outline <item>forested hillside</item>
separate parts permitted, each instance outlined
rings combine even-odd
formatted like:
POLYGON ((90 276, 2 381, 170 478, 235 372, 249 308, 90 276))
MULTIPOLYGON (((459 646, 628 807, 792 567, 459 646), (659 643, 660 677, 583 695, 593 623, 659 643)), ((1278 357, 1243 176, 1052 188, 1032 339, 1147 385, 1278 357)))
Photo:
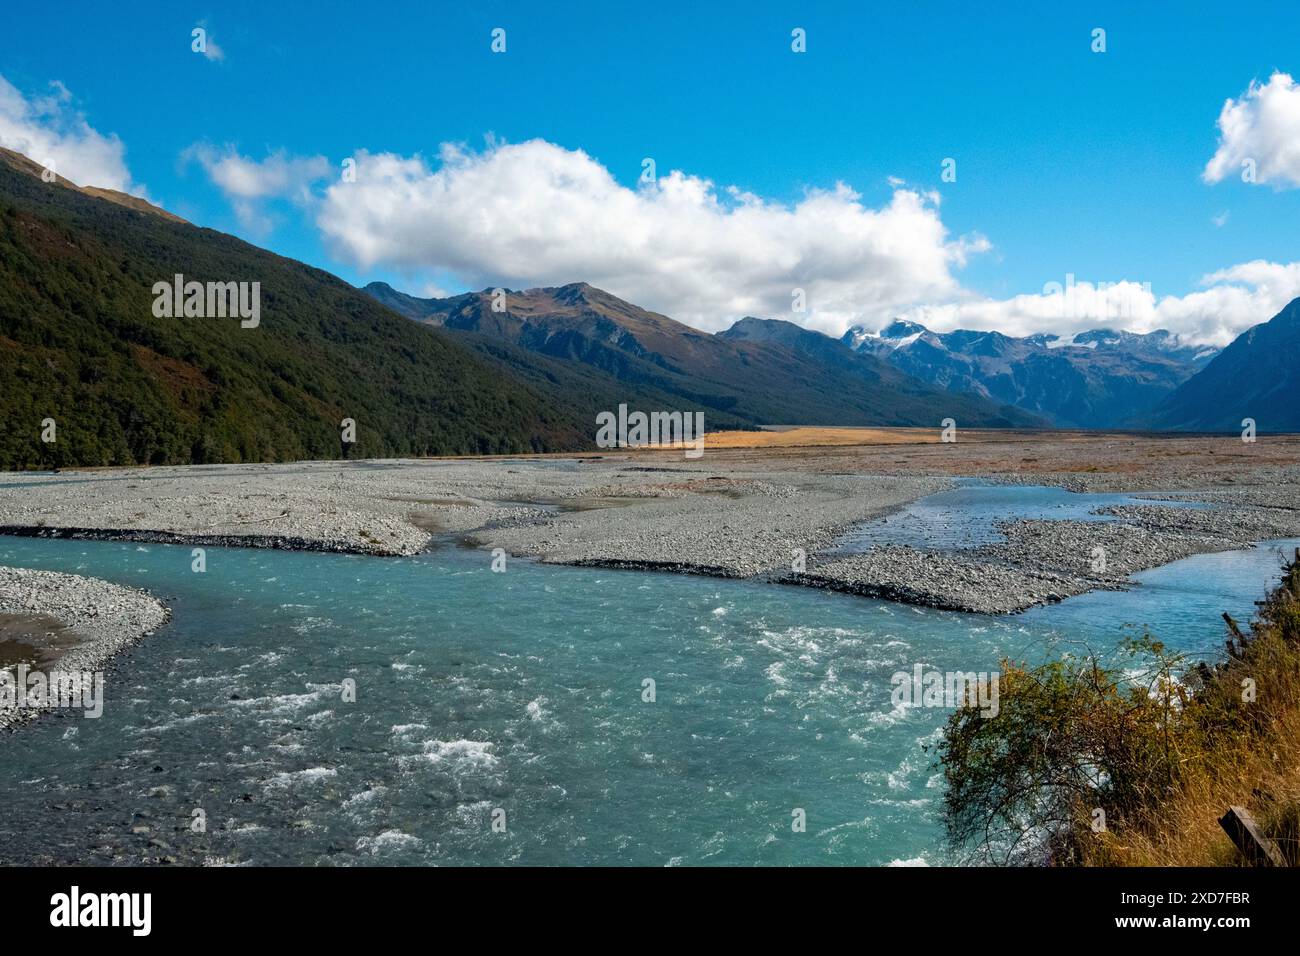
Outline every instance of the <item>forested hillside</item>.
POLYGON ((101 198, 63 182, 44 183, 26 158, 4 150, 0 168, 0 468, 336 458, 343 454, 340 421, 356 420, 356 442, 345 449, 351 457, 562 450, 590 446, 593 426, 586 411, 491 367, 441 331, 410 323, 334 276, 214 231, 195 227, 129 197, 101 198), (179 274, 201 282, 260 282, 260 323, 243 329, 238 318, 157 318, 153 313, 153 285, 179 274), (44 420, 54 419, 54 443, 41 441, 44 420))

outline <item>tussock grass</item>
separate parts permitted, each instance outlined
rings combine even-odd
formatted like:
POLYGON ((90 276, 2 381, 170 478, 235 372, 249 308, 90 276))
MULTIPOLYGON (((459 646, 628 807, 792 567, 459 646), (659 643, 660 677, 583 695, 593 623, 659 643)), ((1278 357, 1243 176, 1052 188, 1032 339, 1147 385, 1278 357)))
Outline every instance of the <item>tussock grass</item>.
POLYGON ((1191 665, 1150 636, 1124 644, 1122 666, 1109 665, 1093 656, 1032 667, 1004 663, 1000 717, 983 721, 971 707, 959 711, 950 719, 938 751, 948 785, 944 817, 952 843, 989 862, 1020 864, 1132 866, 1233 866, 1247 863, 1217 822, 1232 804, 1247 808, 1292 866, 1300 863, 1300 555, 1298 551, 1277 588, 1262 602, 1248 631, 1226 616, 1227 638, 1221 661, 1191 665))

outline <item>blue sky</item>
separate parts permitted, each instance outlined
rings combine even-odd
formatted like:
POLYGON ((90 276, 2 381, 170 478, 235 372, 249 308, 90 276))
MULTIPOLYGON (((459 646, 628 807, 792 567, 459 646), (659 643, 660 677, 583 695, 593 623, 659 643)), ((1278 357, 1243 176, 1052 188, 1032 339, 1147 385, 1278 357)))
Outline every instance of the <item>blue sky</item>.
MULTIPOLYGON (((383 277, 404 288, 454 290, 533 277, 526 267, 498 263, 485 253, 467 264, 440 245, 415 261, 390 254, 365 262, 363 241, 324 236, 313 200, 269 195, 244 217, 201 161, 181 159, 198 144, 260 162, 270 153, 327 159, 333 172, 357 150, 423 160, 436 171, 440 143, 463 143, 476 154, 489 142, 544 141, 566 151, 580 150, 633 191, 645 157, 654 157, 660 177, 673 170, 755 194, 768 204, 798 204, 808 191, 850 186, 866 209, 885 208, 898 186, 941 197, 934 210, 949 238, 982 237, 986 248, 949 266, 959 292, 922 281, 916 306, 955 296, 1008 300, 1073 274, 1083 281, 1149 283, 1156 299, 1193 293, 1205 275, 1257 260, 1288 265, 1295 255, 1296 189, 1285 178, 1249 185, 1233 174, 1212 185, 1201 176, 1220 139, 1216 124, 1223 103, 1277 72, 1300 72, 1300 6, 1215 4, 723 3, 426 3, 316 4, 301 14, 266 3, 77 5, 51 30, 53 9, 37 4, 11 4, 0 40, 0 75, 27 98, 47 95, 56 80, 71 94, 65 106, 100 134, 120 138, 131 182, 159 203, 189 219, 331 270, 356 284, 383 277), (221 52, 219 60, 192 53, 189 32, 201 23, 221 52), (494 27, 507 29, 507 53, 488 49, 494 27), (790 30, 807 30, 807 53, 792 53, 790 30), (956 159, 957 182, 940 181, 941 161, 956 159), (1106 52, 1090 50, 1095 27, 1106 29, 1106 52)), ((872 295, 870 282, 837 286, 828 318, 807 323, 830 328, 872 295)), ((691 299, 702 300, 700 324, 729 305, 688 289, 666 302, 688 313, 691 299)), ((901 310, 906 294, 891 292, 854 313, 865 320, 901 310)), ((592 268, 617 283, 629 267, 603 263, 592 268)), ((623 279, 628 290, 654 289, 654 281, 623 279)), ((584 266, 577 254, 555 268, 584 266)))

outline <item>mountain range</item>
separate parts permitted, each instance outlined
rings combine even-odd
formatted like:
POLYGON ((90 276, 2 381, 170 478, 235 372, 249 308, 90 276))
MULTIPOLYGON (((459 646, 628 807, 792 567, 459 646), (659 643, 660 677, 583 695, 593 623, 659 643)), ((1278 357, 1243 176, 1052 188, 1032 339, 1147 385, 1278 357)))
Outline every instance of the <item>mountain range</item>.
MULTIPOLYGON (((1096 328, 1065 338, 1045 333, 1018 338, 993 331, 934 332, 917 323, 897 320, 874 334, 857 325, 837 339, 784 320, 747 317, 712 335, 643 309, 584 283, 522 291, 506 290, 495 312, 493 290, 422 299, 375 281, 364 288, 376 300, 415 321, 448 331, 484 356, 513 364, 515 373, 544 358, 570 371, 582 367, 616 393, 631 389, 664 400, 691 402, 710 410, 711 420, 732 428, 769 424, 932 424, 946 416, 972 425, 1233 430, 1233 412, 1186 411, 1204 385, 1225 375, 1242 376, 1241 361, 1265 367, 1262 357, 1245 354, 1250 332, 1227 350, 1187 343, 1165 330, 1141 333, 1096 328)), ((1286 393, 1287 376, 1279 371, 1266 374, 1259 399, 1254 402, 1278 431, 1300 426, 1267 396, 1286 393)), ((1283 334, 1262 331, 1282 323, 1282 317, 1253 333, 1282 357, 1296 353, 1283 334)))
POLYGON ((1294 361, 1300 341, 1300 305, 1293 303, 1273 320, 1250 330, 1219 354, 1185 346, 1167 333, 1086 332, 1064 341, 1046 335, 1017 338, 990 332, 936 332, 898 321, 876 334, 855 328, 839 340, 782 320, 745 317, 717 335, 694 329, 582 282, 548 288, 418 298, 376 282, 360 290, 325 272, 213 230, 195 226, 138 197, 41 176, 44 169, 16 152, 0 151, 0 468, 566 451, 593 448, 596 413, 625 405, 647 411, 703 410, 708 429, 792 425, 914 425, 935 428, 947 417, 966 427, 1115 426, 1237 430, 1243 417, 1254 417, 1261 431, 1298 430, 1294 361), (201 282, 258 282, 262 317, 257 328, 244 328, 238 319, 158 316, 152 307, 153 288, 177 275, 201 282), (356 443, 340 438, 344 418, 356 421, 356 443))
POLYGON ((904 373, 874 355, 858 353, 838 341, 787 322, 771 321, 762 327, 776 330, 764 335, 746 334, 762 320, 744 319, 724 334, 709 334, 644 309, 582 282, 551 288, 506 291, 499 301, 490 289, 444 298, 417 298, 376 281, 364 289, 378 301, 416 321, 447 331, 483 355, 492 343, 505 343, 532 354, 599 372, 623 389, 647 390, 672 401, 658 407, 704 409, 708 428, 722 422, 753 426, 768 424, 937 426, 947 416, 969 426, 998 427, 1043 425, 1041 417, 980 396, 954 394, 904 373))
POLYGON ((1058 427, 1114 428, 1132 425, 1208 364, 1216 353, 1216 349, 1183 344, 1165 329, 1145 334, 1099 329, 1079 333, 1068 339, 1046 333, 1019 338, 992 331, 959 330, 938 334, 917 323, 898 320, 874 334, 857 325, 844 334, 842 341, 856 351, 879 356, 898 368, 931 384, 1007 403, 1042 416, 1058 427))

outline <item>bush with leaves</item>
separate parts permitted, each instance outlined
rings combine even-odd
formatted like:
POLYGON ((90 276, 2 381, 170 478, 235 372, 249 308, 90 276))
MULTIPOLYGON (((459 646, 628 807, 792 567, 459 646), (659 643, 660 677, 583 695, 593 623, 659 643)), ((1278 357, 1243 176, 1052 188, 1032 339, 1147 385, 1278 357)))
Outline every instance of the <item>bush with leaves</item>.
MULTIPOLYGON (((1178 841, 1181 830, 1191 830, 1216 854, 1225 848, 1215 843, 1215 821, 1231 801, 1264 804, 1260 812, 1295 831, 1295 803, 1276 797, 1300 788, 1300 783, 1300 576, 1300 554, 1285 564, 1282 583, 1264 602, 1249 633, 1225 614, 1229 635, 1222 661, 1192 665, 1149 634, 1122 642, 1118 657, 1105 661, 1093 652, 1036 665, 1003 662, 998 716, 985 719, 977 708, 965 707, 951 715, 937 750, 947 785, 943 818, 951 844, 980 861, 997 863, 1067 865, 1158 861, 1179 850, 1160 844, 1178 841)), ((1294 842, 1284 850, 1294 860, 1294 842)))

